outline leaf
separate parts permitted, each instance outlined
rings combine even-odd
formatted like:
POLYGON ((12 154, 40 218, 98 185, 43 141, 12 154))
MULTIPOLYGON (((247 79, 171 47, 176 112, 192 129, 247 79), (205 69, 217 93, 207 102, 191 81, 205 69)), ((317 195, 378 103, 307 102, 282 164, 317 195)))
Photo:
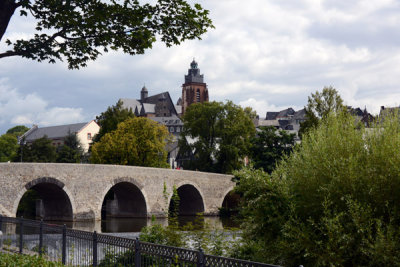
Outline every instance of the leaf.
POLYGON ((27 16, 27 12, 24 10, 20 10, 20 16, 27 16))

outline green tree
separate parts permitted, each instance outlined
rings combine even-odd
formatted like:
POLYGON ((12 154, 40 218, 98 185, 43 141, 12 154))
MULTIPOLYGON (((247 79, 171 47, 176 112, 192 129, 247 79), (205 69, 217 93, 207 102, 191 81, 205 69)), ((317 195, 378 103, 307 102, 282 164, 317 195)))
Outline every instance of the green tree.
POLYGON ((80 163, 84 152, 83 151, 82 146, 79 141, 75 133, 69 133, 64 139, 64 144, 58 149, 57 154, 57 162, 60 163, 80 163))
POLYGON ((250 116, 252 113, 228 101, 227 103, 217 102, 196 103, 189 106, 183 118, 184 126, 179 143, 180 150, 180 154, 194 153, 194 160, 184 163, 184 168, 203 171, 209 171, 225 173, 230 173, 234 170, 239 169, 243 164, 244 157, 248 155, 248 149, 250 145, 250 138, 254 136, 255 132, 255 128, 250 116), (189 139, 194 141, 188 142, 189 139))
POLYGON ((287 266, 297 266, 301 264, 307 266, 397 266, 400 259, 400 197, 398 193, 400 189, 400 154, 398 150, 400 146, 400 125, 398 116, 388 119, 373 129, 366 129, 359 125, 349 113, 331 113, 320 122, 317 128, 304 135, 301 146, 297 146, 289 156, 280 162, 271 176, 261 170, 246 169, 236 173, 239 180, 237 191, 242 194, 241 210, 244 220, 241 245, 237 246, 235 253, 244 258, 287 266))
POLYGON ((343 101, 339 94, 337 90, 331 86, 323 88, 322 92, 316 91, 316 93, 312 93, 308 98, 308 103, 305 108, 306 114, 306 120, 300 124, 299 136, 301 137, 310 129, 317 127, 320 120, 327 116, 328 114, 332 112, 336 113, 345 111, 345 106, 343 105, 343 101))
POLYGON ((16 126, 12 128, 11 128, 5 133, 10 134, 11 134, 17 137, 20 136, 21 136, 29 130, 29 128, 25 126, 21 125, 17 125, 19 126, 16 126))
POLYGON ((256 169, 261 168, 266 172, 270 173, 274 170, 277 163, 282 159, 284 155, 288 155, 292 150, 295 144, 295 134, 290 134, 282 130, 278 131, 272 126, 267 127, 260 127, 255 137, 252 138, 251 141, 250 153, 252 162, 256 169))
POLYGON ((57 60, 67 59, 69 68, 77 68, 86 66, 87 61, 96 59, 103 52, 108 52, 109 49, 122 51, 131 55, 138 54, 143 54, 145 50, 151 48, 157 37, 168 46, 177 45, 186 40, 197 39, 206 32, 208 28, 213 27, 212 22, 208 17, 209 11, 205 10, 198 4, 190 5, 184 0, 159 0, 154 4, 147 3, 143 4, 136 0, 118 0, 110 1, 88 0, 72 0, 52 1, 38 0, 34 1, 28 0, 1 0, 0 5, 0 39, 1 41, 15 11, 19 11, 19 16, 31 16, 37 21, 35 29, 37 31, 31 39, 20 39, 13 42, 6 40, 11 49, 0 54, 0 58, 15 56, 20 56, 25 58, 53 63, 57 60))
POLYGON ((131 109, 126 109, 122 107, 123 103, 120 99, 114 106, 108 107, 106 111, 101 113, 99 116, 96 116, 96 121, 100 127, 99 133, 95 135, 92 142, 97 142, 107 133, 109 133, 117 129, 117 125, 122 122, 130 118, 135 117, 131 109))
POLYGON ((152 167, 169 167, 167 160, 167 152, 165 146, 170 137, 166 127, 146 118, 140 117, 134 117, 120 123, 115 131, 105 134, 100 140, 92 146, 91 163, 143 166, 152 167))
POLYGON ((18 148, 19 148, 17 138, 12 134, 4 134, 0 136, 0 162, 5 162, 13 160, 16 157, 18 148))
POLYGON ((22 145, 22 148, 18 150, 17 156, 14 161, 21 161, 21 152, 22 154, 22 162, 56 162, 57 157, 56 148, 52 145, 52 141, 45 136, 44 137, 33 140, 32 144, 28 144, 22 145))

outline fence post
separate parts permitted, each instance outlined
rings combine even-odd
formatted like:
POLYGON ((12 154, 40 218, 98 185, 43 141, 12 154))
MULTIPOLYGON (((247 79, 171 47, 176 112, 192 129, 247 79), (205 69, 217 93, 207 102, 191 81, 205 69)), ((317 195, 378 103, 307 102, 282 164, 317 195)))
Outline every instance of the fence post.
POLYGON ((93 266, 97 266, 97 248, 98 242, 97 237, 97 233, 98 232, 94 231, 93 236, 93 266))
POLYGON ((43 252, 43 220, 40 221, 39 232, 39 256, 41 256, 43 252))
POLYGON ((65 266, 66 260, 66 226, 64 223, 62 233, 62 264, 64 264, 65 266))
POLYGON ((141 265, 141 258, 140 247, 140 243, 139 238, 136 238, 135 243, 135 260, 134 258, 135 263, 135 267, 140 267, 141 265))
POLYGON ((200 248, 199 247, 198 256, 198 260, 197 267, 204 267, 204 253, 202 249, 200 248))
POLYGON ((23 250, 23 217, 21 217, 20 220, 20 231, 19 235, 20 233, 19 238, 19 253, 22 254, 23 250))

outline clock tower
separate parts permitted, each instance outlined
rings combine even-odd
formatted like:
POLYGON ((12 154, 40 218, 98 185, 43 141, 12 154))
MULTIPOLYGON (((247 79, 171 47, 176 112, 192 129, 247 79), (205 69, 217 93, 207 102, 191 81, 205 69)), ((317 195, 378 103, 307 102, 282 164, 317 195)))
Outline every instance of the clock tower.
POLYGON ((185 82, 182 86, 182 116, 186 110, 188 106, 194 103, 199 103, 208 102, 209 100, 207 84, 204 81, 204 75, 200 75, 200 70, 196 61, 195 62, 194 58, 190 65, 190 69, 188 69, 188 75, 185 75, 185 82))

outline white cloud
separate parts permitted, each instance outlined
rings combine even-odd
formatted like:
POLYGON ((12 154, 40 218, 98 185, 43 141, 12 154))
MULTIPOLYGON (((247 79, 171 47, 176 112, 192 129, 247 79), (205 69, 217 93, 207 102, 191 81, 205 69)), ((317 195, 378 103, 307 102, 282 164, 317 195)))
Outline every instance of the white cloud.
MULTIPOLYGON (((245 2, 238 0, 192 0, 200 3, 208 9, 216 27, 203 36, 203 41, 188 41, 177 47, 167 48, 159 42, 144 55, 128 56, 118 52, 112 52, 89 64, 87 69, 68 71, 65 64, 48 65, 44 63, 33 63, 25 59, 8 61, 0 66, 0 76, 9 77, 6 101, 0 90, 0 122, 33 122, 53 125, 59 120, 65 122, 82 119, 84 114, 94 114, 102 111, 122 97, 138 97, 144 82, 151 94, 169 90, 175 102, 180 95, 184 76, 191 60, 195 57, 208 85, 211 100, 223 101, 227 99, 254 107, 262 118, 267 110, 279 110, 289 107, 298 109, 304 106, 310 93, 330 85, 338 89, 346 103, 350 105, 365 107, 377 114, 381 105, 392 106, 399 104, 400 82, 400 34, 398 30, 400 26, 400 3, 395 0, 349 0, 249 0, 245 2)), ((31 21, 14 17, 11 24, 15 25, 7 31, 10 38, 31 34, 28 29, 32 28, 31 21)))
POLYGON ((37 124, 40 126, 56 125, 81 122, 87 119, 82 114, 82 108, 50 107, 47 101, 35 93, 27 94, 26 95, 22 94, 15 88, 11 88, 8 84, 9 82, 5 79, 0 79, 0 126, 1 132, 5 131, 7 127, 14 125, 21 125, 19 124, 30 126, 33 124, 37 124))

